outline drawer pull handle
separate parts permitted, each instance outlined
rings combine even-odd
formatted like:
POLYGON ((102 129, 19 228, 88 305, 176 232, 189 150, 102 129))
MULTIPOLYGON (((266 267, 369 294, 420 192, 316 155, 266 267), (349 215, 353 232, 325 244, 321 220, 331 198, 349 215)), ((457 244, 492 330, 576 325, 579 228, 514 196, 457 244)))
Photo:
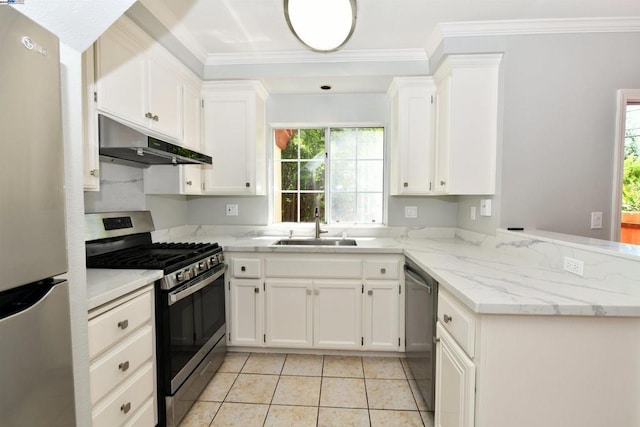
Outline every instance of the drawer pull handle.
POLYGON ((120 409, 123 413, 127 414, 130 410, 131 408, 131 404, 130 402, 126 402, 128 403, 122 405, 120 409))
POLYGON ((440 342, 440 338, 438 337, 434 337, 432 338, 433 340, 433 344, 436 344, 440 342))
POLYGON ((122 372, 124 372, 128 370, 130 365, 129 361, 125 361, 125 362, 119 364, 118 367, 122 372))
POLYGON ((386 268, 381 268, 380 272, 382 273, 380 274, 386 274, 386 268))
POLYGON ((453 317, 446 314, 444 314, 443 317, 444 322, 447 323, 451 322, 453 319, 451 318, 453 317))
POLYGON ((246 267, 245 266, 241 266, 241 270, 242 272, 246 272, 246 267))
POLYGON ((118 322, 117 326, 121 329, 123 330, 127 328, 129 323, 127 318, 127 320, 125 320, 118 322))

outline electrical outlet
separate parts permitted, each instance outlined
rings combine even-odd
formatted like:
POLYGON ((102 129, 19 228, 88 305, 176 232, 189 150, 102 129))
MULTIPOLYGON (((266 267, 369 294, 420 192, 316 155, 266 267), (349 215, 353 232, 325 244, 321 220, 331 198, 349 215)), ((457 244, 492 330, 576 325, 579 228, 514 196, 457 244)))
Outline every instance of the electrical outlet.
POLYGON ((602 229, 603 216, 603 212, 591 212, 591 229, 602 229))
POLYGON ((475 206, 471 206, 470 209, 470 219, 472 220, 476 220, 476 208, 475 206))
POLYGON ((582 277, 584 272, 584 263, 583 261, 568 257, 564 256, 563 268, 564 270, 582 277))
POLYGON ((405 218, 417 218, 418 216, 418 207, 416 206, 405 206, 405 218))
POLYGON ((236 204, 229 204, 227 205, 226 206, 226 215, 229 216, 238 216, 238 205, 236 204))

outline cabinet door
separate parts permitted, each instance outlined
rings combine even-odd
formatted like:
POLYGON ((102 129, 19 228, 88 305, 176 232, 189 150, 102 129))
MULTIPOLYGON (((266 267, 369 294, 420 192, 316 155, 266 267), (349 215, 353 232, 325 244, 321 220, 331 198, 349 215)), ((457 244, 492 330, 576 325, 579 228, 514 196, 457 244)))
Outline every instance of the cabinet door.
POLYGON ((183 136, 182 127, 182 103, 183 79, 179 71, 174 68, 172 63, 173 59, 157 49, 151 51, 148 55, 148 109, 151 116, 149 120, 149 127, 158 132, 175 138, 181 141, 183 136))
POLYGON ((435 407, 435 427, 474 427, 475 371, 475 365, 442 326, 438 322, 437 329, 438 343, 436 347, 436 384, 435 407))
POLYGON ((202 104, 200 93, 200 88, 195 85, 184 83, 183 86, 183 124, 184 130, 183 135, 183 145, 195 150, 200 150, 201 146, 201 126, 202 104))
POLYGON ((99 166, 99 150, 98 119, 94 94, 96 90, 95 79, 95 56, 94 46, 92 45, 82 54, 83 74, 83 157, 84 161, 83 166, 83 182, 85 191, 100 191, 99 166))
POLYGON ((97 40, 97 109, 138 125, 147 126, 149 121, 145 116, 148 99, 147 90, 147 62, 145 53, 135 40, 122 32, 118 27, 114 26, 97 40))
POLYGON ((314 284, 314 346, 329 349, 360 349, 362 345, 362 300, 363 286, 360 281, 338 280, 316 280, 314 284))
POLYGON ((450 142, 451 112, 451 77, 447 77, 438 83, 436 91, 436 144, 435 151, 436 155, 435 170, 435 190, 438 192, 448 192, 450 150, 449 148, 450 142))
POLYGON ((400 348, 399 311, 399 292, 400 286, 399 282, 393 281, 370 281, 365 284, 364 309, 364 340, 365 350, 379 350, 398 351, 400 348))
POLYGON ((228 325, 231 345, 261 346, 263 343, 263 295, 262 282, 258 280, 235 279, 230 281, 230 325, 228 325))
POLYGON ((268 280, 266 284, 265 299, 265 328, 266 342, 267 346, 288 347, 311 347, 313 343, 312 336, 313 329, 312 324, 313 320, 312 311, 312 297, 313 285, 311 281, 299 280, 268 280))

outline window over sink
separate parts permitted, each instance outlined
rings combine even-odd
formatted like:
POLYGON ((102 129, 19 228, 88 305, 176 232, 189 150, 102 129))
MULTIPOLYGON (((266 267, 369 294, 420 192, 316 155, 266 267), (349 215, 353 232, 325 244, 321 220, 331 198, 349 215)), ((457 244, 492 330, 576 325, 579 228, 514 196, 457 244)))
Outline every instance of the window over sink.
POLYGON ((333 224, 382 224, 384 204, 383 184, 384 154, 384 127, 311 127, 309 128, 274 128, 274 222, 314 222, 315 207, 319 208, 321 221, 333 224))

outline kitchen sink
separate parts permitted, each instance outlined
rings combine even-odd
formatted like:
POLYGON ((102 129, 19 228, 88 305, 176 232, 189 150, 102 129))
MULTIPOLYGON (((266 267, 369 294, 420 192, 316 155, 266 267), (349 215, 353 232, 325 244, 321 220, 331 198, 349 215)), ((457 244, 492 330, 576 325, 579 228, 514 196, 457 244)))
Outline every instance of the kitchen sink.
POLYGON ((274 245, 281 246, 357 246, 357 242, 353 239, 316 239, 312 238, 306 239, 297 239, 293 238, 291 239, 283 239, 278 241, 274 243, 274 245))

